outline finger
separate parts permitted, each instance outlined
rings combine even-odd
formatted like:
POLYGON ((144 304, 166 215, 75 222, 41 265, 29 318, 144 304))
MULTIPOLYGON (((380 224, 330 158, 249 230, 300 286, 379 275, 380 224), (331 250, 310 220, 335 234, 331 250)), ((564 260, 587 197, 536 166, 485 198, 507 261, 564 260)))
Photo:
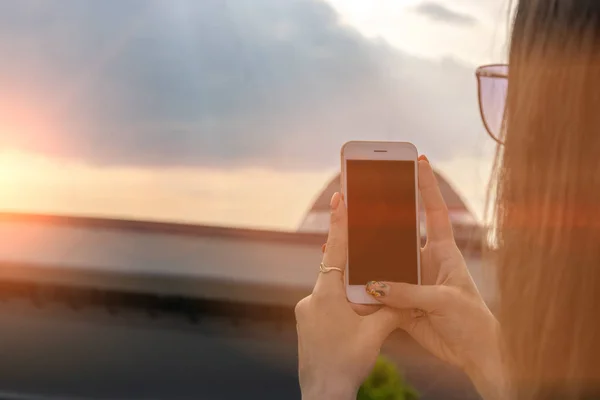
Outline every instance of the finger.
POLYGON ((366 305, 353 303, 349 302, 350 307, 355 311, 355 313, 361 316, 365 316, 370 315, 376 312, 382 308, 382 306, 380 305, 366 305))
POLYGON ((447 299, 447 287, 435 285, 416 285, 404 283, 378 282, 369 282, 366 286, 366 291, 378 301, 383 304, 398 309, 419 309, 427 312, 431 312, 443 307, 447 299))
POLYGON ((440 270, 440 264, 437 259, 433 263, 431 255, 432 251, 430 251, 426 247, 420 249, 420 263, 421 283, 419 284, 426 285, 432 285, 437 283, 440 270))
POLYGON ((300 332, 300 328, 299 324, 296 324, 297 336, 298 340, 298 354, 301 354, 303 348, 302 343, 300 332))
POLYGON ((364 318, 362 322, 364 325, 368 335, 376 337, 378 341, 383 341, 394 331, 410 322, 412 315, 410 310, 404 310, 387 307, 382 307, 380 310, 364 318))
POLYGON ((434 240, 453 240, 453 232, 451 223, 449 217, 448 209, 440 190, 432 168, 429 162, 425 156, 421 156, 418 163, 419 171, 419 187, 426 215, 427 238, 434 240))
MULTIPOLYGON (((346 207, 342 198, 341 194, 336 192, 331 199, 330 226, 329 233, 323 258, 323 262, 325 266, 339 268, 344 270, 346 265, 347 249, 347 214, 346 207)), ((335 293, 344 292, 343 274, 334 270, 327 273, 320 273, 313 292, 316 294, 320 292, 335 293)))
POLYGON ((297 350, 298 354, 298 369, 300 370, 302 367, 302 361, 303 347, 302 340, 300 334, 300 329, 298 324, 296 325, 297 333, 297 339, 298 345, 297 350))

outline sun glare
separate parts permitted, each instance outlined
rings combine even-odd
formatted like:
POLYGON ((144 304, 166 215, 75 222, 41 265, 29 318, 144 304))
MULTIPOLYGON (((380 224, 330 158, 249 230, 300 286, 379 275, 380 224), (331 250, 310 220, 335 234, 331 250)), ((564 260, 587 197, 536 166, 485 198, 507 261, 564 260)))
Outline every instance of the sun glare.
POLYGON ((281 172, 264 169, 245 168, 225 171, 203 167, 178 168, 150 167, 96 167, 73 161, 62 160, 10 150, 0 151, 0 211, 9 211, 97 216, 132 219, 177 221, 204 224, 295 230, 314 197, 334 172, 329 171, 311 172, 281 172))

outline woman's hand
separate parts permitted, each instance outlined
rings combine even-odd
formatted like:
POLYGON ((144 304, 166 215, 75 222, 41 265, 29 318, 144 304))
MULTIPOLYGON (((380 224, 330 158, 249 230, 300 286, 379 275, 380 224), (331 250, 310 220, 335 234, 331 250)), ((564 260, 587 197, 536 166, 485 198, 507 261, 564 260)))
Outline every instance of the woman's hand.
MULTIPOLYGON (((299 377, 303 400, 316 399, 356 399, 357 391, 372 369, 380 350, 381 345, 390 333, 398 327, 401 322, 398 311, 385 307, 367 316, 359 316, 347 302, 342 272, 333 270, 327 273, 320 273, 312 294, 299 302, 295 308, 297 322, 299 353, 299 377)), ((345 204, 340 194, 336 192, 331 201, 331 218, 329 235, 323 260, 324 266, 344 269, 346 264, 347 246, 347 217, 345 204)))
POLYGON ((463 257, 455 243, 447 208, 440 191, 432 169, 426 158, 422 157, 419 162, 419 186, 425 208, 427 221, 427 243, 421 252, 422 286, 401 283, 379 282, 370 282, 365 290, 383 304, 405 311, 404 317, 399 320, 400 326, 405 330, 420 344, 439 358, 461 368, 471 377, 478 389, 485 398, 498 398, 501 390, 503 376, 500 357, 498 324, 481 297, 468 271, 463 257))

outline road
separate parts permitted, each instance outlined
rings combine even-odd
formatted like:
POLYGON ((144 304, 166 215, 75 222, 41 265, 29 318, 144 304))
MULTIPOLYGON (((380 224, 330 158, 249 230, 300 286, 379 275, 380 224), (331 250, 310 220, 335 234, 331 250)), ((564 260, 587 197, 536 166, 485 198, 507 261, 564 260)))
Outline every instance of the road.
MULTIPOLYGON (((0 300, 0 390, 0 397, 19 399, 83 398, 88 399, 198 399, 224 400, 246 398, 269 399, 300 399, 297 381, 295 327, 288 322, 236 322, 223 318, 212 318, 192 323, 182 318, 168 315, 149 316, 140 312, 122 311, 113 316, 103 309, 94 307, 73 310, 62 304, 45 304, 40 309, 25 299, 0 300)), ((437 362, 406 340, 396 339, 386 345, 385 352, 399 362, 425 400, 477 398, 461 374, 437 362)))

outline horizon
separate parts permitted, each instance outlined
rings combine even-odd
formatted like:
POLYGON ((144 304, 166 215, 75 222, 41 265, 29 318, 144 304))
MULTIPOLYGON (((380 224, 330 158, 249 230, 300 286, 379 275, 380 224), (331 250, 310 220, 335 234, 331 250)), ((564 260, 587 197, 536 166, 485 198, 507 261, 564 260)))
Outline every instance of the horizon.
POLYGON ((411 140, 454 187, 481 223, 494 145, 486 136, 477 111, 475 65, 502 60, 504 41, 501 1, 475 5, 465 0, 360 2, 344 0, 283 2, 264 0, 253 9, 242 2, 228 9, 181 0, 166 8, 160 2, 129 2, 80 3, 62 15, 49 6, 31 5, 28 1, 1 5, 0 52, 9 63, 0 67, 6 97, 0 100, 0 211, 92 216, 294 231, 322 189, 339 171, 339 149, 346 140, 411 140), (202 34, 219 33, 212 42, 202 34), (44 24, 33 24, 39 17, 46 17, 44 24), (286 60, 291 56, 299 58, 295 64, 286 60), (81 32, 75 39, 70 32, 81 32))

